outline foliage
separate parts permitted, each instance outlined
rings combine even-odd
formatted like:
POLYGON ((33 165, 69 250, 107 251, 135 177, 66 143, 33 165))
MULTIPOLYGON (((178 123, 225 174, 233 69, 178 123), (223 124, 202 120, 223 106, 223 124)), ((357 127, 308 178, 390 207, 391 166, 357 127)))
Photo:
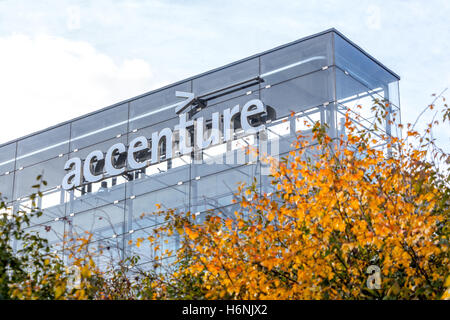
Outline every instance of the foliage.
POLYGON ((51 252, 46 240, 41 238, 34 233, 28 232, 25 228, 30 225, 31 219, 41 216, 42 212, 36 207, 36 198, 42 195, 40 191, 41 184, 46 184, 39 175, 37 178, 37 184, 33 186, 37 191, 30 196, 31 202, 31 207, 28 211, 19 210, 15 212, 7 208, 5 202, 0 202, 0 209, 3 213, 0 217, 0 299, 5 299, 14 296, 18 298, 30 298, 34 299, 53 298, 53 284, 63 270, 63 266, 58 260, 56 256, 51 252), (13 242, 20 244, 20 248, 14 251, 13 242), (33 289, 40 283, 40 288, 37 292, 33 289))
MULTIPOLYGON (((169 235, 178 231, 184 238, 181 248, 177 253, 178 261, 183 261, 172 276, 159 284, 161 288, 174 287, 180 289, 174 296, 180 298, 234 299, 434 299, 449 297, 444 293, 450 282, 444 283, 449 271, 448 243, 449 229, 449 171, 439 170, 439 165, 450 163, 449 155, 435 146, 431 133, 434 122, 429 125, 422 136, 411 125, 407 125, 406 138, 402 139, 385 135, 378 138, 373 130, 357 130, 347 115, 345 124, 347 135, 333 141, 327 134, 326 127, 316 123, 312 129, 314 145, 307 145, 308 139, 299 135, 296 144, 297 148, 281 161, 267 158, 271 165, 273 192, 260 193, 256 180, 251 186, 240 186, 239 209, 231 216, 221 215, 216 211, 211 212, 202 222, 192 213, 162 212, 169 222, 157 231, 169 235), (372 277, 369 266, 377 266, 381 272, 380 288, 376 290, 372 277), (184 291, 194 284, 195 290, 184 291)), ((374 110, 380 124, 386 121, 389 105, 376 100, 374 110)), ((448 117, 449 109, 445 104, 443 122, 448 117)))
POLYGON ((90 248, 91 234, 65 236, 63 241, 64 251, 59 252, 51 250, 47 240, 42 237, 36 232, 26 228, 30 226, 32 220, 38 218, 43 214, 37 205, 37 198, 42 197, 41 186, 48 184, 38 175, 36 185, 32 186, 37 190, 30 197, 32 206, 26 210, 10 210, 3 200, 0 205, 0 299, 124 299, 135 298, 138 286, 129 275, 129 268, 139 261, 137 257, 131 257, 115 264, 111 264, 102 269, 94 263, 96 255, 102 254, 102 252, 95 252, 90 248), (66 254, 66 261, 62 258, 62 254, 66 254))

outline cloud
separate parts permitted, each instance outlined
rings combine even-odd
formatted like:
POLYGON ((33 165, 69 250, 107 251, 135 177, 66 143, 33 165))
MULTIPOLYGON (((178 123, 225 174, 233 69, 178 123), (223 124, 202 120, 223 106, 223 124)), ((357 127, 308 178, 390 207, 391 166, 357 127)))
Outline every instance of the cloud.
POLYGON ((121 61, 116 61, 109 56, 97 51, 93 46, 86 42, 68 40, 60 37, 40 36, 31 37, 23 35, 13 35, 5 37, 0 37, 0 95, 3 114, 1 124, 1 131, 0 144, 32 132, 48 127, 106 106, 142 93, 161 85, 155 80, 151 69, 148 63, 139 59, 125 59, 121 61))
POLYGON ((371 6, 368 6, 366 11, 367 15, 366 21, 366 25, 369 29, 376 30, 380 30, 381 26, 381 11, 379 7, 374 5, 369 5, 371 6))
POLYGON ((67 13, 67 16, 66 25, 69 30, 75 30, 80 29, 81 25, 80 18, 80 8, 77 6, 71 6, 66 9, 67 13))

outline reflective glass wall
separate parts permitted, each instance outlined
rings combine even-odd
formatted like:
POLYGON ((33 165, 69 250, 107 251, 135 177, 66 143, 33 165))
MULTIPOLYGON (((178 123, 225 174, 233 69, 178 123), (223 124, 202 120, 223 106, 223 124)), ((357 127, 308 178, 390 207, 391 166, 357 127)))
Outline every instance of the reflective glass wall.
MULTIPOLYGON (((104 263, 112 259, 116 260, 138 252, 143 264, 152 260, 154 252, 149 246, 130 246, 129 242, 152 234, 153 228, 165 222, 149 214, 156 209, 155 204, 203 215, 209 208, 232 214, 233 210, 232 199, 239 183, 250 183, 256 179, 259 189, 265 191, 270 189, 266 168, 254 156, 246 154, 243 149, 252 146, 263 148, 267 154, 283 156, 288 152, 299 131, 307 136, 316 120, 329 124, 331 134, 337 137, 343 133, 342 120, 345 112, 350 111, 353 119, 359 126, 370 127, 374 125, 374 118, 370 110, 373 98, 389 100, 393 119, 399 120, 398 77, 359 49, 337 32, 330 30, 269 51, 155 91, 4 145, 0 146, 0 194, 10 210, 27 209, 30 205, 29 195, 33 192, 36 176, 42 174, 48 185, 42 187, 43 196, 37 201, 44 214, 33 221, 30 229, 49 239, 50 245, 64 255, 62 240, 64 235, 71 236, 87 231, 93 234, 91 247, 104 250, 97 263, 104 263), (193 92, 203 103, 187 110, 191 119, 202 117, 208 121, 213 113, 244 104, 252 99, 260 99, 266 106, 268 113, 258 121, 266 125, 266 131, 245 135, 238 120, 233 122, 235 133, 232 141, 221 140, 220 144, 201 150, 195 150, 189 155, 174 154, 171 159, 165 160, 163 149, 161 162, 136 170, 128 170, 119 176, 109 177, 95 183, 88 183, 69 191, 62 190, 61 185, 65 173, 64 163, 75 156, 83 159, 94 150, 107 151, 109 147, 119 142, 126 145, 137 136, 145 136, 151 145, 151 134, 167 127, 173 129, 179 120, 174 108, 184 99, 176 97, 175 91, 193 92)), ((180 240, 174 237, 159 245, 173 250, 180 240)), ((380 129, 383 133, 394 134, 388 121, 380 129)))

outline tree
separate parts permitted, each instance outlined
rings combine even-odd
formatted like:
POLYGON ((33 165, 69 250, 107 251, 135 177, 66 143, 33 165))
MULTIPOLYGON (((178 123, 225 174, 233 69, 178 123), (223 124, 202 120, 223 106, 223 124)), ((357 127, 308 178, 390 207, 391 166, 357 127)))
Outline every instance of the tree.
MULTIPOLYGON (((448 254, 449 218, 449 171, 439 167, 450 163, 450 155, 437 147, 432 137, 432 129, 438 122, 430 123, 422 136, 408 124, 405 139, 383 135, 377 138, 373 130, 357 130, 347 115, 345 124, 347 135, 333 141, 327 134, 326 127, 317 122, 313 128, 313 144, 308 144, 302 136, 298 137, 295 150, 281 161, 265 158, 271 163, 273 193, 259 193, 256 182, 249 186, 241 185, 238 193, 240 208, 230 217, 213 210, 201 223, 195 214, 176 212, 172 210, 157 212, 166 216, 167 224, 161 227, 152 240, 178 232, 184 239, 176 255, 178 259, 170 276, 160 280, 157 286, 164 289, 159 297, 225 299, 434 299, 449 297, 444 292, 448 286, 449 259, 448 254)), ((376 100, 373 109, 380 124, 387 119, 389 104, 376 100)), ((444 103, 443 124, 449 123, 449 107, 444 103)), ((426 109, 434 109, 436 105, 432 104, 426 109)), ((161 256, 174 254, 166 251, 161 256)))
POLYGON ((35 232, 26 229, 30 224, 31 219, 43 215, 36 201, 38 197, 42 197, 41 186, 47 184, 42 176, 38 176, 36 184, 32 187, 36 190, 30 197, 31 205, 30 209, 13 211, 8 209, 4 201, 0 201, 0 299, 119 299, 138 298, 136 281, 129 277, 128 268, 137 262, 138 257, 132 257, 107 266, 106 269, 102 269, 94 263, 95 256, 103 253, 92 251, 89 246, 92 235, 88 232, 81 235, 73 235, 63 239, 66 254, 68 258, 66 262, 62 259, 61 255, 51 250, 47 240, 35 232), (18 245, 14 249, 14 243, 18 245))
POLYGON ((36 216, 39 217, 43 213, 36 207, 36 198, 42 195, 40 191, 40 186, 47 183, 42 178, 42 176, 37 176, 37 184, 33 186, 37 191, 30 196, 31 202, 31 207, 28 211, 19 210, 15 212, 8 209, 4 201, 0 201, 0 210, 2 213, 0 216, 0 299, 7 299, 13 296, 20 298, 27 297, 37 299, 54 298, 53 284, 60 275, 64 269, 63 265, 55 255, 51 252, 47 241, 33 233, 27 232, 24 228, 30 225, 30 219, 36 216), (20 242, 20 248, 14 251, 13 242, 20 242), (40 290, 35 290, 38 285, 40 290))

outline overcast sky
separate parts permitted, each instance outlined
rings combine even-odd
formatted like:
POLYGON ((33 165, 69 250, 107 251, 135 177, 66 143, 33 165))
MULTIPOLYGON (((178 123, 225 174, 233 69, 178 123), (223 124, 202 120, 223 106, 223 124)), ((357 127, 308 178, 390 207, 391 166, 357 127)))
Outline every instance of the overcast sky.
MULTIPOLYGON (((145 92, 294 40, 334 27, 401 76, 400 89, 403 122, 413 121, 423 107, 430 103, 432 93, 440 92, 450 85, 450 0, 339 1, 335 0, 309 1, 179 0, 173 1, 127 0, 122 1, 108 0, 83 1, 57 0, 0 0, 0 102, 2 113, 0 129, 0 144, 145 92)), ((450 145, 450 129, 441 127, 438 133, 441 144, 450 145)))

